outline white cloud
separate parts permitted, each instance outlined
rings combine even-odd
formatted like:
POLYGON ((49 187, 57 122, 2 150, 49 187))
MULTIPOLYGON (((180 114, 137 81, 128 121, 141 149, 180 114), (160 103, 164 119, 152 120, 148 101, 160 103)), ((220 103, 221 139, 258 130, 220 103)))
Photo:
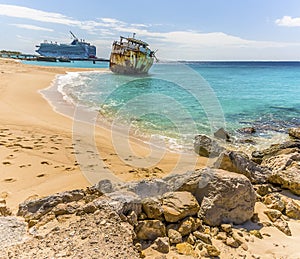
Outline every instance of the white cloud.
POLYGON ((10 25, 21 28, 25 29, 34 30, 43 31, 47 31, 51 32, 55 30, 43 27, 36 26, 27 24, 10 24, 10 25))
POLYGON ((77 21, 73 19, 58 13, 48 12, 46 12, 39 10, 25 7, 13 5, 0 4, 0 15, 8 16, 10 17, 23 18, 37 21, 44 22, 54 23, 68 25, 80 25, 80 21, 77 21))
POLYGON ((275 23, 280 26, 293 27, 300 27, 300 18, 293 18, 290 16, 284 16, 281 18, 276 20, 275 23))

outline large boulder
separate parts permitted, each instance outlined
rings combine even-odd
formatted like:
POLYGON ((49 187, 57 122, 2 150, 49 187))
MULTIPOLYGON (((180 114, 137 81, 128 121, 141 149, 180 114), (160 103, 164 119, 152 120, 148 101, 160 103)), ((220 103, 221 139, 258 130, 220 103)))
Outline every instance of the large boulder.
POLYGON ((288 130, 289 136, 296 139, 300 139, 300 129, 299 127, 297 128, 291 128, 288 130))
POLYGON ((223 128, 218 129, 214 134, 214 137, 225 140, 225 141, 230 142, 230 136, 228 132, 223 128))
POLYGON ((285 154, 274 156, 264 160, 262 164, 272 170, 272 174, 268 178, 269 182, 281 185, 282 188, 286 188, 295 194, 300 195, 300 155, 297 151, 296 153, 285 154))
POLYGON ((194 196, 189 192, 184 191, 182 192, 171 192, 165 193, 162 197, 162 207, 164 216, 166 221, 169 222, 176 222, 188 216, 191 216, 196 215, 200 208, 198 203, 194 196))
POLYGON ((218 144, 217 141, 216 141, 205 135, 196 135, 194 141, 194 151, 201 156, 208 157, 217 157, 220 153, 224 151, 225 149, 218 144))
POLYGON ((223 223, 229 223, 240 224, 248 220, 253 216, 255 203, 256 199, 256 195, 249 179, 242 175, 218 169, 211 169, 207 168, 201 170, 195 171, 193 175, 179 187, 179 190, 188 190, 193 193, 200 205, 199 216, 203 219, 206 224, 213 226, 219 225, 223 223))
POLYGON ((259 184, 266 183, 268 178, 271 174, 271 171, 266 168, 261 166, 249 159, 249 158, 245 153, 233 151, 229 151, 227 150, 221 154, 217 160, 214 164, 214 167, 241 174, 245 175, 253 184, 259 184))

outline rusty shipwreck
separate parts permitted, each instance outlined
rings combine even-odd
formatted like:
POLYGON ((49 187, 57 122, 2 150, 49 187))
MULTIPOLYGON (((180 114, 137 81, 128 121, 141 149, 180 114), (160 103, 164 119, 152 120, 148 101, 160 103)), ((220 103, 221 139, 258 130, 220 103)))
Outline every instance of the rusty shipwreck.
POLYGON ((115 41, 112 45, 112 49, 110 57, 110 70, 115 73, 124 74, 144 74, 148 73, 148 72, 156 58, 155 56, 155 52, 150 49, 148 43, 141 40, 135 38, 135 34, 131 37, 120 37, 120 41, 115 41))

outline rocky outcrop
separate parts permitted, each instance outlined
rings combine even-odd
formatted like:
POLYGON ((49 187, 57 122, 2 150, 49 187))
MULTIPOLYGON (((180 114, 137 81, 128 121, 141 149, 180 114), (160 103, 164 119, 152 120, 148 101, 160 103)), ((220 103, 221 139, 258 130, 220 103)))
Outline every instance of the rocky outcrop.
POLYGON ((274 156, 264 160, 261 164, 272 170, 272 174, 268 178, 269 182, 281 185, 282 188, 286 188, 295 194, 300 195, 300 153, 296 152, 295 153, 285 154, 274 156))
POLYGON ((229 133, 223 128, 221 128, 214 133, 214 137, 224 140, 228 142, 230 142, 231 139, 229 133))
POLYGON ((298 152, 300 152, 300 141, 288 141, 281 144, 274 144, 272 145, 268 148, 264 150, 252 152, 252 160, 257 163, 260 164, 261 164, 263 160, 267 159, 273 156, 284 154, 288 154, 298 152))
POLYGON ((225 149, 218 144, 218 142, 212 139, 205 135, 196 135, 194 141, 194 151, 201 156, 208 157, 217 157, 220 153, 224 151, 225 149))
POLYGON ((263 167, 252 161, 249 158, 245 153, 233 151, 229 151, 227 150, 221 154, 217 160, 214 164, 214 167, 222 169, 244 175, 254 184, 262 183, 266 183, 268 178, 271 174, 271 171, 264 167, 263 167))
POLYGON ((199 213, 200 217, 203 218, 204 222, 209 225, 214 226, 229 222, 236 224, 240 224, 250 219, 254 212, 254 208, 256 197, 255 192, 249 180, 245 176, 227 172, 222 170, 213 170, 210 175, 211 179, 206 186, 198 185, 195 191, 195 196, 201 205, 199 213))
POLYGON ((200 208, 198 203, 194 196, 189 192, 184 191, 182 192, 169 192, 164 194, 161 199, 162 201, 162 205, 163 213, 164 217, 167 222, 176 222, 188 216, 194 216, 198 212, 200 208))
POLYGON ((290 128, 288 131, 290 137, 297 139, 300 139, 300 128, 290 128))

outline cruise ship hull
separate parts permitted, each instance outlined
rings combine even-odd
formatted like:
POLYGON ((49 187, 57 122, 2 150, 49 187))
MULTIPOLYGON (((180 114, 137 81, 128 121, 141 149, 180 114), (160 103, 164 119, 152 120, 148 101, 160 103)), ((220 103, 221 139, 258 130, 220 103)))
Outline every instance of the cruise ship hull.
POLYGON ((35 51, 38 53, 42 56, 49 57, 63 58, 74 59, 84 59, 95 58, 96 56, 96 47, 87 42, 83 40, 79 40, 72 32, 70 32, 74 38, 74 40, 69 44, 60 44, 46 41, 37 46, 39 48, 35 51))

